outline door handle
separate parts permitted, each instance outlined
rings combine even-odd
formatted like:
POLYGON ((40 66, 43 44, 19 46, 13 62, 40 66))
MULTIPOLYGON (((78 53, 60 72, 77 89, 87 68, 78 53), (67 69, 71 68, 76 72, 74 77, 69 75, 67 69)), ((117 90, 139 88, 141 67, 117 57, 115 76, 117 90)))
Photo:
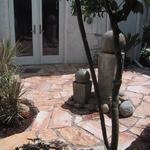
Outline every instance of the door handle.
POLYGON ((34 34, 36 34, 36 25, 33 25, 33 28, 31 32, 34 34))
POLYGON ((39 34, 42 34, 42 27, 40 23, 39 28, 39 34))

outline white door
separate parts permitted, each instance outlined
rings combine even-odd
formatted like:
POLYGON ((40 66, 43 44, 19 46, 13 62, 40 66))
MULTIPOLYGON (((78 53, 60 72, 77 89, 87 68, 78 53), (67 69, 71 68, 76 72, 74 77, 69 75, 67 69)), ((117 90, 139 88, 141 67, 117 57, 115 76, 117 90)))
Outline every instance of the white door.
POLYGON ((23 50, 17 53, 17 57, 14 61, 18 64, 35 64, 56 63, 62 63, 63 61, 63 41, 59 42, 61 40, 59 39, 63 37, 63 32, 61 33, 63 29, 63 23, 60 23, 62 19, 61 20, 62 16, 60 16, 61 12, 62 11, 64 7, 63 6, 59 0, 9 0, 10 21, 11 35, 11 41, 13 45, 17 42, 21 43, 23 50))
POLYGON ((59 63, 63 62, 63 42, 62 38, 63 34, 63 23, 62 19, 64 14, 64 12, 62 12, 63 8, 63 1, 55 0, 37 0, 39 3, 39 38, 38 36, 39 41, 40 63, 59 63))

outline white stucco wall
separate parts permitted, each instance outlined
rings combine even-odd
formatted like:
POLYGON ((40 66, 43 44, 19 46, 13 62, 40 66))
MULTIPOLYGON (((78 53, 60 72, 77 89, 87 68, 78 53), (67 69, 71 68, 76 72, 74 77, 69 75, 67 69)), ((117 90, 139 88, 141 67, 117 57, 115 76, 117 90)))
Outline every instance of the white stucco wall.
POLYGON ((8 7, 8 0, 0 0, 0 40, 4 39, 8 39, 9 37, 9 22, 8 7))
MULTIPOLYGON (((66 19, 65 23, 66 29, 66 37, 65 42, 66 40, 65 55, 65 62, 68 63, 79 63, 86 62, 86 57, 81 37, 79 30, 77 19, 77 17, 76 16, 72 16, 71 11, 70 4, 68 3, 66 3, 66 19)), ((85 21, 86 32, 90 47, 92 50, 99 49, 100 51, 100 47, 101 35, 105 32, 106 32, 108 28, 107 23, 107 17, 104 17, 104 18, 100 20, 99 18, 94 18, 92 24, 87 24, 85 21)))
MULTIPOLYGON (((83 46, 81 37, 78 26, 77 17, 71 15, 71 10, 70 5, 69 3, 65 1, 65 7, 64 14, 65 12, 64 25, 64 29, 65 35, 63 40, 64 42, 64 63, 81 63, 86 62, 86 57, 83 46)), ((85 23, 86 31, 90 47, 92 51, 97 50, 101 51, 100 50, 101 37, 103 33, 110 29, 109 19, 107 15, 104 18, 100 20, 99 18, 94 18, 92 24, 89 24, 85 23)), ((9 24, 9 11, 8 0, 0 0, 0 39, 9 38, 10 31, 9 24)), ((141 32, 142 28, 142 17, 136 14, 130 14, 130 15, 127 21, 125 22, 120 23, 120 26, 122 30, 126 33, 130 32, 132 33, 141 32)), ((133 57, 138 57, 139 52, 139 48, 132 50, 131 55, 133 57)))

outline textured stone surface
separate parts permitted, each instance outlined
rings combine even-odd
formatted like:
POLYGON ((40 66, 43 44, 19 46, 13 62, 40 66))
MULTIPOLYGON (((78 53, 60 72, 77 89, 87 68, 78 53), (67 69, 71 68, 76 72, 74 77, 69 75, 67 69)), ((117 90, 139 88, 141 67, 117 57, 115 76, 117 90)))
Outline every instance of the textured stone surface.
POLYGON ((146 128, 146 126, 150 124, 150 118, 149 117, 145 117, 147 118, 144 118, 138 121, 130 130, 131 132, 137 135, 140 135, 142 131, 146 128))
POLYGON ((142 102, 141 105, 138 106, 134 113, 134 116, 144 118, 146 116, 150 116, 150 104, 145 102, 142 102))
POLYGON ((124 125, 128 127, 131 127, 135 125, 135 123, 139 120, 137 118, 132 116, 133 117, 119 119, 119 122, 124 125))
MULTIPOLYGON (((90 120, 88 121, 83 121, 79 123, 79 126, 83 128, 85 130, 86 130, 91 133, 96 137, 102 140, 103 139, 102 136, 102 129, 101 129, 99 120, 90 120)), ((111 134, 111 128, 107 126, 107 130, 108 138, 111 134)))
POLYGON ((75 77, 75 81, 79 83, 85 83, 89 82, 90 78, 90 74, 89 74, 88 70, 84 69, 80 69, 76 72, 75 77))
MULTIPOLYGON (((79 115, 80 111, 79 109, 76 113, 71 113, 73 109, 71 108, 65 108, 63 105, 73 94, 72 82, 75 80, 74 76, 76 71, 80 68, 87 68, 87 66, 78 64, 74 65, 47 65, 37 66, 43 70, 39 73, 34 74, 23 74, 22 80, 26 88, 27 86, 27 91, 23 97, 24 98, 29 100, 33 105, 39 111, 33 122, 26 130, 26 132, 22 132, 19 134, 15 134, 9 137, 0 139, 0 150, 10 150, 14 149, 16 145, 21 145, 28 142, 27 138, 33 138, 38 135, 47 141, 55 139, 60 139, 63 141, 67 142, 72 149, 83 150, 101 150, 103 143, 101 143, 99 139, 102 141, 102 132, 100 126, 99 114, 97 112, 89 114, 79 115)), ((123 76, 123 83, 121 87, 125 90, 125 94, 122 98, 131 99, 135 107, 135 111, 132 117, 119 119, 120 125, 120 131, 119 142, 120 144, 118 150, 123 150, 130 146, 133 140, 136 144, 139 144, 137 140, 135 134, 141 135, 140 134, 150 122, 150 101, 148 92, 150 88, 150 69, 146 68, 132 68, 124 71, 123 76), (131 86, 137 87, 130 91, 127 89, 131 89, 131 86), (143 88, 136 88, 140 86, 143 88)), ((104 115, 107 128, 109 138, 111 134, 111 120, 108 116, 104 115)), ((92 98, 90 104, 96 104, 92 98)), ((146 145, 144 142, 141 144, 146 145)), ((97 69, 95 69, 97 75, 97 69)))
POLYGON ((88 101, 89 96, 90 98, 91 90, 92 82, 90 81, 87 83, 81 83, 73 82, 73 100, 79 104, 86 104, 88 101))
POLYGON ((139 93, 129 92, 131 91, 127 91, 126 90, 125 95, 127 98, 127 99, 131 99, 132 102, 135 107, 137 107, 139 104, 140 106, 140 104, 142 101, 143 95, 139 93))
POLYGON ((137 93, 148 94, 146 95, 150 94, 150 89, 148 86, 147 88, 144 86, 139 85, 137 86, 128 86, 127 90, 133 92, 137 93))
POLYGON ((21 146, 25 143, 28 143, 28 138, 35 138, 36 136, 35 137, 35 132, 24 132, 22 133, 13 135, 9 137, 2 139, 0 139, 0 149, 3 150, 10 150, 15 149, 15 147, 21 146))
POLYGON ((58 130, 63 137, 72 144, 78 146, 93 146, 99 143, 100 141, 98 140, 93 136, 89 134, 89 133, 82 129, 74 127, 69 127, 67 128, 63 128, 58 130))
POLYGON ((124 150, 128 147, 129 147, 132 142, 136 139, 136 136, 133 135, 127 132, 122 132, 124 133, 120 133, 119 136, 119 144, 118 149, 120 150, 124 150))
POLYGON ((109 112, 109 108, 108 104, 104 104, 101 106, 103 113, 107 114, 109 112))
MULTIPOLYGON (((114 55, 115 51, 113 37, 113 31, 107 31, 102 37, 101 42, 101 46, 102 52, 109 53, 113 53, 114 55)), ((123 48, 124 45, 125 47, 126 42, 125 37, 122 33, 121 35, 120 33, 119 38, 121 48, 123 48)))
POLYGON ((55 132, 51 129, 45 129, 47 130, 43 130, 39 131, 39 137, 43 140, 47 142, 54 140, 56 140, 58 137, 55 132))
POLYGON ((53 111, 50 122, 49 123, 48 129, 49 128, 59 128, 69 126, 73 125, 72 124, 72 117, 69 113, 65 111, 60 108, 56 107, 53 111))
POLYGON ((48 127, 49 119, 51 116, 51 112, 42 111, 40 112, 39 112, 34 121, 32 128, 32 130, 41 130, 42 128, 42 130, 47 128, 48 127))
POLYGON ((116 64, 116 60, 115 55, 102 53, 99 53, 98 60, 98 77, 99 91, 101 94, 101 98, 103 101, 103 103, 108 103, 107 98, 111 96, 112 96, 112 84, 114 77, 115 68, 116 64))
POLYGON ((129 117, 133 114, 134 110, 134 108, 133 104, 129 101, 125 101, 121 103, 119 107, 119 111, 120 115, 122 115, 124 117, 129 117))

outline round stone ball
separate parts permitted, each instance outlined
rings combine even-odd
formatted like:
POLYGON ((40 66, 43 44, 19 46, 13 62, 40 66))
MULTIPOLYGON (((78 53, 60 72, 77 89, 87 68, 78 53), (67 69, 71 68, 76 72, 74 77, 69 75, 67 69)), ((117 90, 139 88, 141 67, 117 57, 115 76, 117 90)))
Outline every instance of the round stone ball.
POLYGON ((75 77, 76 82, 81 83, 86 83, 90 81, 90 76, 89 72, 85 69, 80 69, 76 72, 75 77))
POLYGON ((102 110, 104 114, 107 114, 109 112, 109 108, 108 104, 105 104, 101 105, 102 110))
MULTIPOLYGON (((114 44, 113 35, 113 31, 111 30, 112 31, 108 31, 105 33, 104 34, 102 37, 101 42, 101 46, 102 52, 112 54, 116 53, 115 52, 114 44)), ((121 49, 124 49, 125 44, 126 46, 126 41, 125 36, 121 33, 120 32, 119 37, 120 45, 121 49)))
POLYGON ((124 117, 128 117, 132 116, 133 112, 134 112, 134 108, 133 104, 129 101, 125 101, 121 103, 119 109, 120 115, 124 117))

